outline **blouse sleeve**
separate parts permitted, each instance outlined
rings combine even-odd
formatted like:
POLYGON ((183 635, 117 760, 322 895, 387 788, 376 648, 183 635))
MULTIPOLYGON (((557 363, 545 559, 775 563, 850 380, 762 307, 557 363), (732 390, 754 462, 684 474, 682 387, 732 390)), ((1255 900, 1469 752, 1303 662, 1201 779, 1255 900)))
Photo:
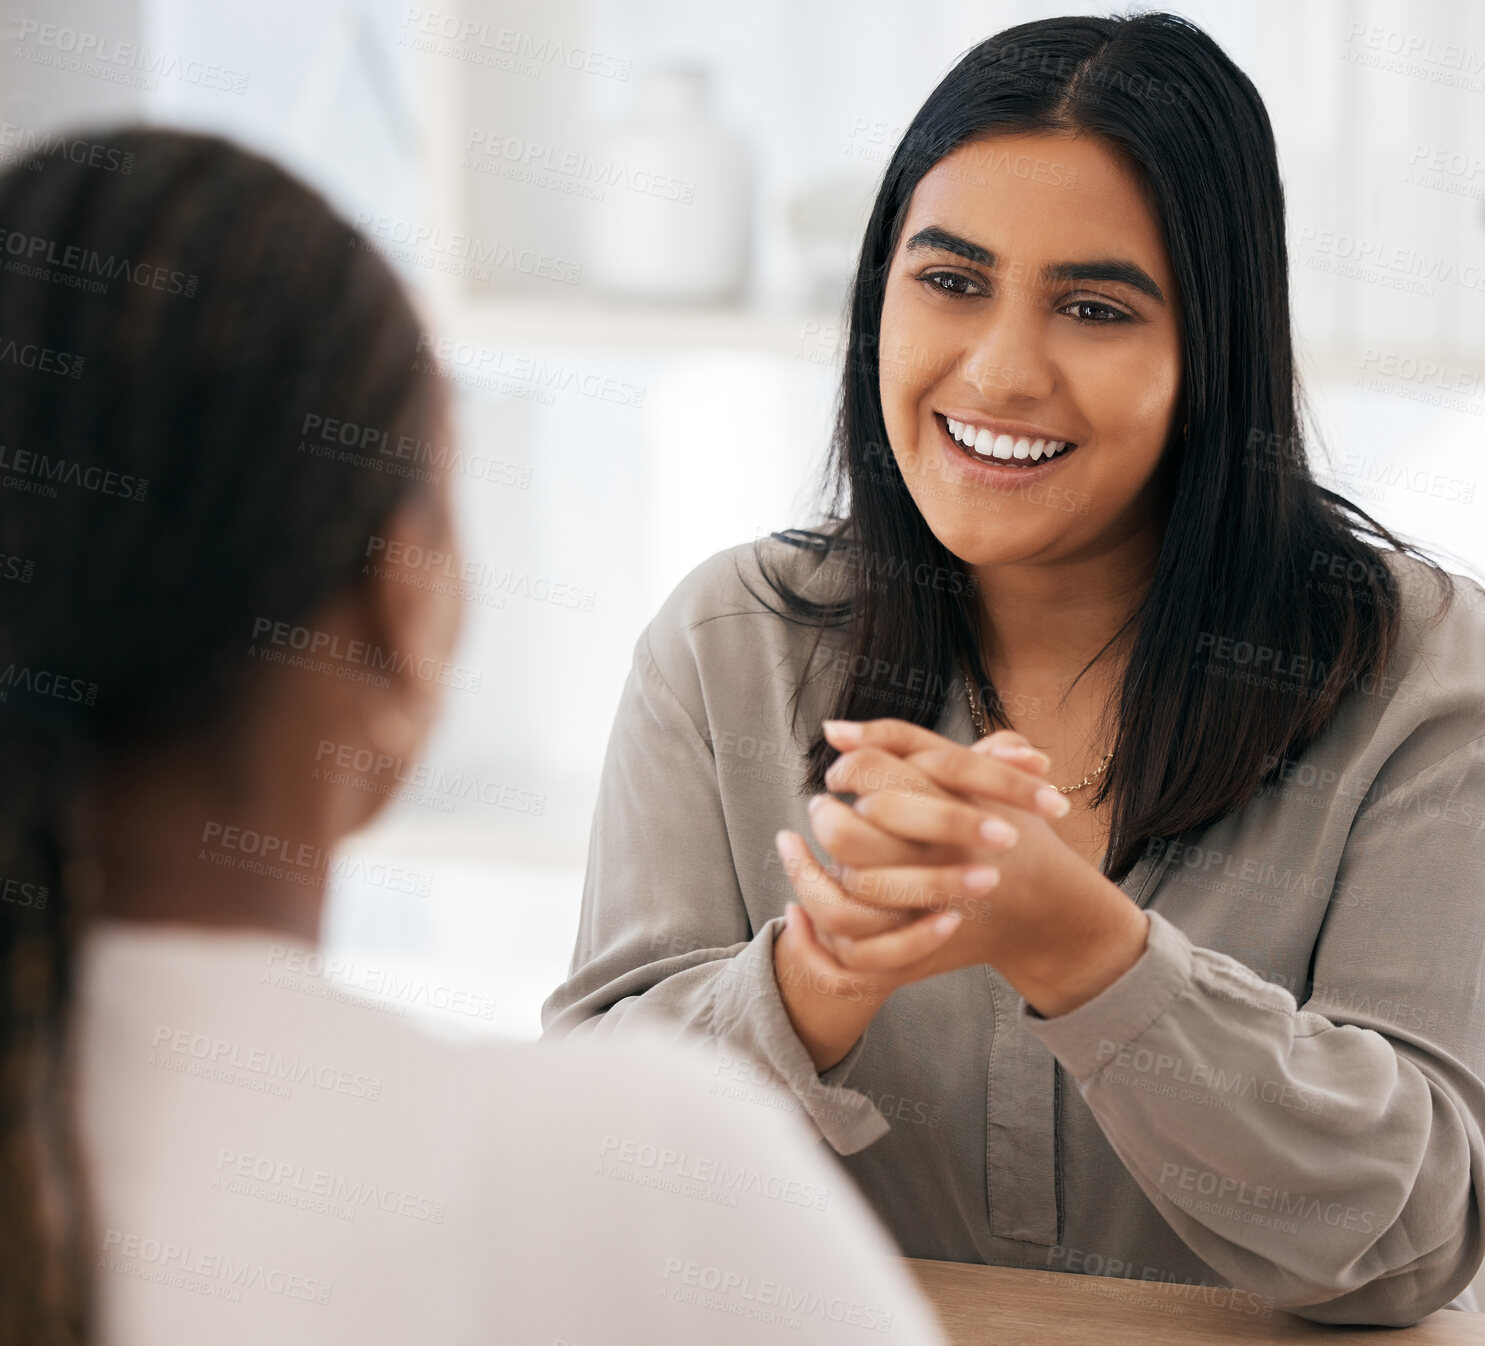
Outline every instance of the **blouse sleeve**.
POLYGON ((1044 1019, 1022 1001, 1019 1018, 1067 1067, 1114 1150, 1162 1215, 1192 1249, 1235 1286, 1267 1294, 1279 1306, 1317 1322, 1410 1325, 1462 1294, 1485 1258, 1485 739, 1468 742, 1371 803, 1353 823, 1332 893, 1366 897, 1331 900, 1314 952, 1311 990, 1305 1005, 1231 956, 1193 945, 1174 925, 1152 910, 1148 946, 1138 962, 1102 993, 1066 1014, 1044 1019))
POLYGON ((864 1035, 843 1061, 819 1075, 784 1006, 773 971, 773 942, 784 922, 777 916, 753 928, 740 890, 710 742, 666 681, 651 652, 648 631, 639 640, 608 743, 590 840, 579 928, 569 978, 543 1004, 543 1025, 546 1037, 673 1029, 679 1046, 698 1035, 723 1042, 725 1071, 717 1091, 739 1096, 752 1092, 763 1106, 776 1106, 780 1087, 838 1154, 855 1153, 891 1129, 869 1097, 841 1085, 864 1047, 864 1035))

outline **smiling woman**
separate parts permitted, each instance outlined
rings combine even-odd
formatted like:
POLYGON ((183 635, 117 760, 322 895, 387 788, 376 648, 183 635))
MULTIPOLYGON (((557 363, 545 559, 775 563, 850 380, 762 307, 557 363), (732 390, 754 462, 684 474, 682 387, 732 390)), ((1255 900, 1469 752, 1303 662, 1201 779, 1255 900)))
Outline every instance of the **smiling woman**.
POLYGON ((548 1030, 618 1033, 662 1021, 723 1037, 792 1094, 912 1255, 1230 1285, 1319 1321, 1400 1324, 1472 1298, 1467 1288, 1485 1255, 1485 1065, 1478 930, 1485 921, 1485 696, 1475 666, 1485 635, 1485 592, 1450 576, 1310 475, 1291 345, 1283 197, 1272 133, 1257 90, 1206 35, 1182 18, 1148 13, 1131 19, 1057 18, 1010 29, 968 52, 927 99, 886 167, 858 264, 823 523, 717 554, 683 582, 640 638, 605 760, 572 975, 545 1006, 548 1030))
MULTIPOLYGON (((1063 132, 975 137, 932 164, 917 182, 896 233, 906 240, 894 253, 882 298, 879 382, 882 422, 912 505, 932 534, 976 580, 984 628, 968 657, 982 656, 1000 692, 1065 690, 1072 656, 1095 659, 1147 587, 1171 505, 1171 430, 1182 395, 1182 337, 1178 295, 1160 225, 1127 158, 1104 137, 1063 132), (1039 180, 1016 171, 1027 160, 1047 167, 1039 180), (1070 500, 1073 511, 1044 507, 1070 500)), ((1113 731, 1092 722, 1111 699, 1106 679, 1038 729, 1059 773, 1077 781, 1113 749, 1113 731)), ((1066 826, 1094 865, 1104 853, 1103 816, 1089 809, 1066 826)))
POLYGON ((1100 140, 1048 135, 974 140, 942 158, 918 182, 902 230, 911 234, 894 259, 883 302, 881 383, 883 420, 912 498, 936 536, 971 566, 1025 559, 1047 560, 1106 536, 1112 516, 1136 515, 1151 529, 1161 517, 1155 475, 1180 389, 1181 340, 1174 285, 1159 228, 1132 178, 1100 140), (1100 504, 1073 527, 1042 510, 1010 509, 1002 527, 986 530, 982 490, 1018 491, 1024 482, 1050 476, 1050 462, 1029 479, 1027 469, 1050 455, 1061 485, 1100 504), (1019 178, 1008 166, 1029 156, 1065 169, 1056 185, 1019 178), (1130 254, 1077 260, 1058 260, 1058 252, 1079 248, 1130 254), (947 499, 936 488, 952 474, 968 489, 947 499), (994 251, 964 236, 989 234, 999 240, 994 251), (1070 454, 1092 442, 1094 450, 1069 467, 1070 454))

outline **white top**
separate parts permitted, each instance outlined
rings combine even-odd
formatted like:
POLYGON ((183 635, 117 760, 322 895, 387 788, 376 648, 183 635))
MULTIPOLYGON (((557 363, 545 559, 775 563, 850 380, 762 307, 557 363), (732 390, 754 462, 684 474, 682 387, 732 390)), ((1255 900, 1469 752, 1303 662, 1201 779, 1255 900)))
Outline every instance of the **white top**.
POLYGON ((102 1342, 117 1346, 412 1342, 617 1346, 621 1343, 943 1343, 932 1317, 874 1213, 760 1068, 693 1038, 685 1055, 655 1039, 641 1043, 467 1044, 436 1038, 334 991, 307 950, 265 934, 102 922, 85 947, 77 1018, 83 1143, 91 1165, 99 1255, 95 1264, 102 1342))

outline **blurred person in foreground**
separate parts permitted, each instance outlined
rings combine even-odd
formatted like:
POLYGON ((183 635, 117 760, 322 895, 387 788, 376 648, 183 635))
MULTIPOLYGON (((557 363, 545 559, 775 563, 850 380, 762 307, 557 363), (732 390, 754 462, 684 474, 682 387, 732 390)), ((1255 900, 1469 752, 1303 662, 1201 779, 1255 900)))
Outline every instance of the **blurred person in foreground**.
POLYGON ((754 1088, 744 1101, 722 1096, 723 1057, 678 1061, 653 1043, 552 1051, 514 1042, 455 1046, 282 971, 312 968, 331 848, 378 813, 389 791, 385 762, 411 760, 424 743, 459 626, 459 600, 420 585, 416 569, 365 558, 454 550, 447 485, 385 470, 379 445, 447 435, 446 389, 419 356, 420 321, 385 264, 319 196, 272 164, 214 137, 132 128, 109 138, 134 161, 127 175, 51 157, 1 177, 0 449, 0 739, 5 787, 0 813, 0 1344, 25 1343, 732 1341, 940 1340, 931 1318, 878 1222, 803 1126, 754 1088), (301 438, 308 416, 375 431, 327 453, 301 438), (327 742, 343 769, 320 770, 327 742))

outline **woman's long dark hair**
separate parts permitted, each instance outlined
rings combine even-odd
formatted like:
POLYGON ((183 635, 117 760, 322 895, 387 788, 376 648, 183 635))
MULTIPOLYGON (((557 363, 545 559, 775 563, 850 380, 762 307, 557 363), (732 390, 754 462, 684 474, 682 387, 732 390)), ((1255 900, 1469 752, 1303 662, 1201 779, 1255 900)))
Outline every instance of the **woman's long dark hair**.
MULTIPOLYGON (((972 138, 1032 131, 1100 136, 1133 165, 1164 229, 1186 325, 1183 378, 1190 429, 1161 462, 1173 495, 1153 578, 1142 605, 1087 667, 1124 639, 1130 654, 1111 725, 1115 753, 1092 802, 1113 801, 1106 875, 1118 881, 1134 866, 1146 841, 1208 825, 1249 800, 1280 760, 1301 751, 1329 721, 1344 694, 1387 669, 1399 632, 1400 587, 1366 534, 1428 562, 1444 592, 1440 615, 1454 595, 1447 574, 1346 499, 1318 485, 1307 465, 1291 341, 1283 193, 1271 127, 1256 88, 1205 33, 1182 17, 1150 12, 1130 18, 1060 17, 1013 27, 971 49, 928 97, 889 160, 868 224, 851 294, 843 378, 824 491, 828 526, 774 536, 818 552, 844 582, 840 598, 809 598, 758 552, 758 563, 782 608, 755 594, 781 617, 816 626, 815 651, 827 626, 842 631, 851 671, 833 700, 833 719, 896 717, 933 727, 949 696, 966 694, 959 670, 969 670, 994 728, 1010 724, 981 660, 975 577, 932 533, 904 483, 887 440, 878 382, 878 348, 887 274, 913 190, 932 165, 972 138), (1207 660, 1227 648, 1281 652, 1290 674, 1267 682, 1212 676, 1207 660)), ((819 792, 835 752, 813 728, 801 794, 819 792)), ((793 695, 796 724, 804 685, 824 670, 810 658, 793 695)))
POLYGON ((103 881, 77 801, 86 772, 107 753, 221 724, 242 691, 255 614, 293 621, 356 582, 367 538, 418 483, 379 470, 374 441, 339 438, 328 453, 306 429, 332 419, 358 428, 426 435, 437 409, 438 385, 418 356, 420 324, 390 269, 320 196, 267 161, 211 136, 133 129, 97 137, 120 152, 112 167, 74 163, 59 151, 0 177, 0 666, 0 1256, 0 1346, 48 1346, 86 1341, 91 1326, 90 1266, 95 1256, 75 1121, 67 1034, 78 944, 103 881))

